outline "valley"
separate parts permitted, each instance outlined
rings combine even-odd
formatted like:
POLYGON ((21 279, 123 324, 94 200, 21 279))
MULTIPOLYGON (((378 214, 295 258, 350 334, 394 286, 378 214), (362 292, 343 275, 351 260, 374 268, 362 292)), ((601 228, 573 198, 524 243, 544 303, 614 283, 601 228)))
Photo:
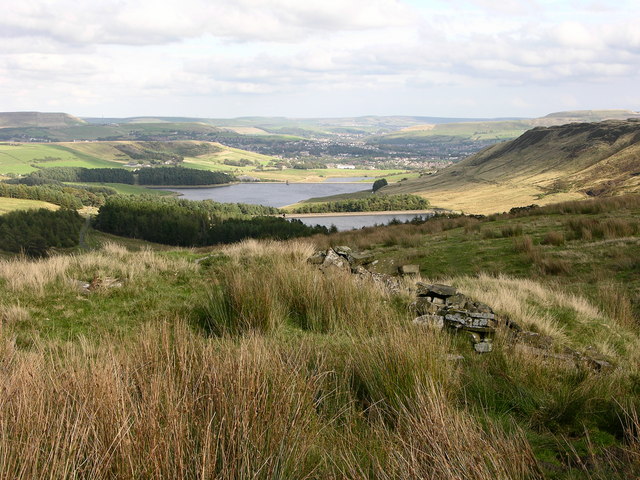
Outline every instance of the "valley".
MULTIPOLYGON (((536 127, 447 165, 422 159, 422 167, 394 168, 386 157, 370 164, 360 157, 268 154, 201 139, 160 140, 169 124, 156 139, 59 142, 5 142, 0 147, 0 339, 4 415, 0 420, 1 472, 21 472, 15 478, 68 477, 72 471, 84 478, 425 478, 534 479, 633 479, 640 470, 638 371, 640 364, 640 121, 599 118, 594 114, 591 121, 536 127)), ((233 130, 233 135, 272 136, 276 130, 294 131, 288 121, 266 126, 263 120, 202 127, 233 130)), ((50 129, 78 128, 73 116, 35 117, 50 129)), ((412 134, 448 129, 469 135, 468 126, 444 123, 427 130, 417 124, 407 127, 412 134)), ((309 121, 297 131, 320 143, 320 124, 309 121)), ((517 135, 502 120, 490 135, 517 135)), ((339 135, 323 124, 322 135, 339 135)), ((399 118, 384 123, 398 129, 399 118)))

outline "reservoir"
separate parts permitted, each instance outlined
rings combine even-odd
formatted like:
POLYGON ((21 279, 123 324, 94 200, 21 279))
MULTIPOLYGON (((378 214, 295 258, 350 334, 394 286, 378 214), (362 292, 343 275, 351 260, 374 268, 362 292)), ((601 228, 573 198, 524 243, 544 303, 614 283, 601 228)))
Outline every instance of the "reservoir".
MULTIPOLYGON (((181 198, 191 200, 210 200, 227 203, 241 203, 258 204, 275 207, 281 207, 311 198, 356 192, 371 189, 372 183, 354 183, 364 178, 333 178, 321 183, 266 183, 256 182, 201 188, 162 188, 181 194, 181 198)), ((431 214, 419 213, 381 213, 329 215, 287 215, 287 218, 298 218, 307 225, 322 225, 328 227, 335 225, 339 231, 348 230, 377 225, 384 225, 395 219, 401 222, 409 221, 417 217, 424 217, 431 214)))
POLYGON ((275 207, 281 207, 311 198, 348 193, 371 189, 372 183, 348 183, 344 180, 339 182, 332 178, 332 182, 316 183, 244 183, 208 188, 162 188, 181 194, 183 199, 192 200, 211 200, 226 203, 242 203, 257 204, 275 207))

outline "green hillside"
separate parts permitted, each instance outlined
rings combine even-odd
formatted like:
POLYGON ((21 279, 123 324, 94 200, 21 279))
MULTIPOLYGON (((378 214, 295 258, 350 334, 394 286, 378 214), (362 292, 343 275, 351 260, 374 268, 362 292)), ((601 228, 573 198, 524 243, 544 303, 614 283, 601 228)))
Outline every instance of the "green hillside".
POLYGON ((563 200, 583 198, 589 195, 604 195, 640 191, 640 121, 611 121, 595 123, 578 123, 546 128, 540 127, 528 131, 517 139, 492 146, 460 162, 433 175, 412 179, 384 188, 385 193, 417 193, 429 199, 434 206, 476 213, 488 213, 507 210, 513 207, 531 204, 547 204, 563 200))
POLYGON ((539 118, 502 121, 498 120, 472 121, 464 121, 453 123, 415 125, 398 131, 368 139, 373 143, 399 144, 412 143, 456 142, 465 141, 499 141, 512 139, 517 137, 529 129, 540 126, 555 126, 569 123, 590 122, 597 122, 610 119, 623 120, 630 118, 640 118, 640 114, 629 110, 590 110, 586 111, 570 111, 553 113, 539 118))
POLYGON ((0 112, 0 128, 46 127, 68 127, 87 124, 84 120, 65 113, 22 112, 0 112))

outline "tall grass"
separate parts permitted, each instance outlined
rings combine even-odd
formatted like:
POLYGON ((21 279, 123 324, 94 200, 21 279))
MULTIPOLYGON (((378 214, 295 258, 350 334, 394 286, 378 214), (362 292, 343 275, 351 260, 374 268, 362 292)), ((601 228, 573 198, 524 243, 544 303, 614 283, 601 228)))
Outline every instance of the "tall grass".
POLYGON ((26 291, 36 295, 43 296, 48 288, 57 287, 75 288, 74 280, 90 281, 94 277, 114 277, 124 281, 139 281, 151 274, 162 272, 184 272, 195 271, 196 266, 182 259, 172 259, 147 249, 136 252, 132 252, 121 246, 114 243, 106 243, 101 250, 84 254, 54 256, 44 259, 34 260, 18 257, 0 260, 0 279, 4 280, 6 287, 11 291, 17 292, 26 291))
POLYGON ((339 330, 357 332, 378 330, 382 331, 389 325, 398 324, 401 320, 403 311, 393 307, 388 292, 367 278, 357 279, 348 271, 321 271, 306 262, 312 248, 308 244, 299 242, 289 243, 270 242, 261 247, 251 242, 223 250, 233 259, 215 268, 212 273, 212 284, 208 303, 202 307, 201 316, 197 320, 206 330, 215 335, 238 334, 254 331, 267 333, 289 325, 316 332, 327 332, 339 330), (281 256, 272 254, 274 249, 281 249, 285 254, 281 256))
POLYGON ((497 471, 506 478, 525 478, 536 470, 520 433, 508 433, 494 425, 487 429, 469 415, 457 410, 441 391, 443 383, 431 378, 429 365, 436 365, 435 359, 424 364, 418 361, 440 351, 429 346, 432 339, 412 335, 414 346, 407 351, 400 348, 400 341, 371 349, 365 347, 361 360, 356 351, 357 343, 351 339, 342 346, 313 347, 306 340, 297 345, 252 335, 237 342, 231 339, 205 340, 181 324, 146 330, 134 343, 120 349, 112 345, 66 347, 51 355, 45 347, 29 353, 18 352, 10 342, 2 345, 0 440, 0 478, 218 478, 223 479, 377 478, 398 478, 402 476, 448 479, 453 471, 465 478, 494 479, 497 471), (368 380, 372 404, 361 404, 362 395, 349 379, 353 372, 376 367, 374 352, 389 358, 390 362, 379 365, 378 380, 368 380), (393 425, 368 413, 375 409, 396 413, 393 425), (391 360, 418 354, 414 360, 397 364, 391 360), (399 385, 389 366, 407 379, 399 385))

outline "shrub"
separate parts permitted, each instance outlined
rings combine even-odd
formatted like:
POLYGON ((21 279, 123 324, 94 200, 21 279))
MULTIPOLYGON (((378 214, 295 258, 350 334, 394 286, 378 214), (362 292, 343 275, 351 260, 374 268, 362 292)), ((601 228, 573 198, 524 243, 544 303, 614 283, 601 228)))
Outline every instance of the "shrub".
POLYGON ((372 191, 375 192, 381 188, 382 188, 387 185, 388 185, 388 183, 386 179, 382 178, 375 181, 374 182, 372 187, 372 191))
POLYGON ((541 243, 546 245, 550 245, 559 246, 564 245, 565 241, 565 237, 563 233, 555 231, 550 232, 546 233, 541 243))

